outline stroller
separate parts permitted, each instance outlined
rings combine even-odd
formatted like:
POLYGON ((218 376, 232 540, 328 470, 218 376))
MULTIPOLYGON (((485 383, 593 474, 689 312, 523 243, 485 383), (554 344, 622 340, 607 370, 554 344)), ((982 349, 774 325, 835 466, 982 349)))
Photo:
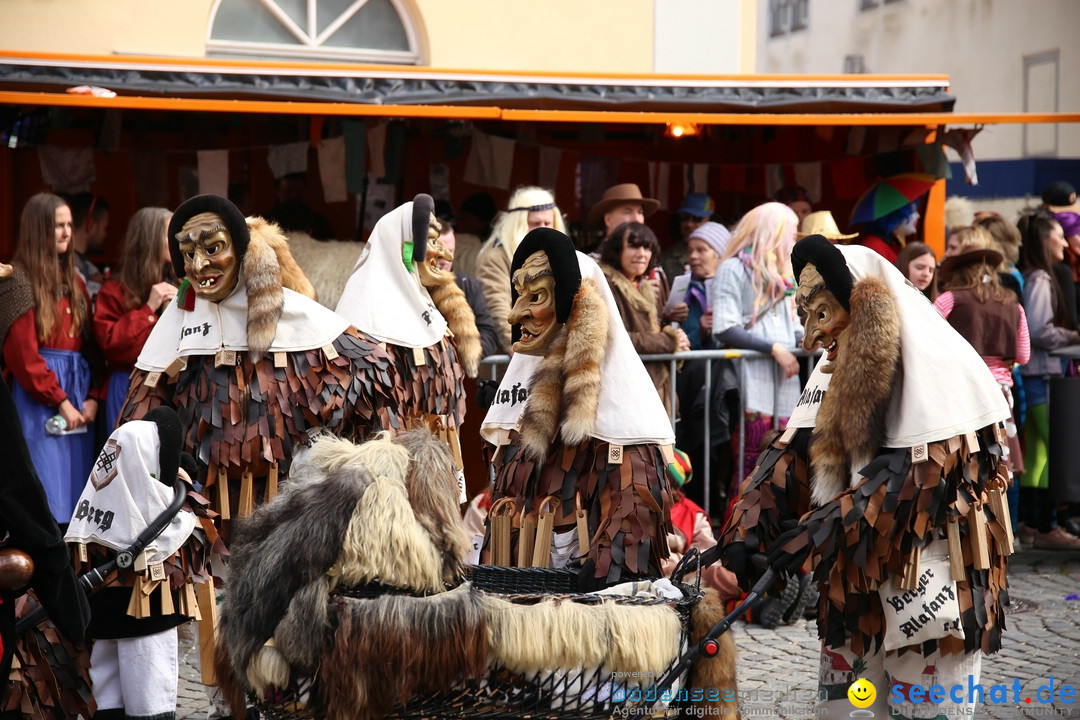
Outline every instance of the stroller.
POLYGON ((355 446, 341 438, 323 437, 293 459, 292 474, 305 480, 286 484, 273 500, 261 506, 234 534, 215 653, 215 674, 235 716, 253 704, 262 717, 343 720, 354 718, 530 718, 598 720, 631 714, 670 716, 707 711, 737 711, 733 647, 725 632, 774 582, 768 570, 745 600, 727 616, 717 594, 701 590, 699 569, 717 560, 719 550, 686 553, 669 578, 637 579, 596 590, 590 566, 549 568, 540 552, 527 567, 460 565, 470 543, 458 510, 456 486, 446 452, 426 451, 439 442, 424 432, 380 438, 355 446), (694 698, 690 686, 724 689, 724 698, 694 698), (291 562, 295 572, 275 571, 291 562))
MULTIPOLYGON (((659 672, 640 679, 620 679, 610 666, 578 667, 566 670, 527 672, 498 663, 491 664, 482 678, 462 682, 451 691, 421 694, 399 704, 383 716, 388 720, 463 720, 470 717, 497 720, 539 719, 548 720, 603 720, 630 716, 675 717, 686 715, 697 690, 686 688, 690 668, 701 659, 711 659, 723 650, 719 640, 731 625, 761 600, 777 579, 773 570, 766 569, 755 586, 735 608, 694 643, 688 640, 689 614, 695 603, 701 601, 700 568, 716 557, 702 559, 696 550, 686 555, 672 574, 671 582, 683 595, 674 601, 616 595, 615 604, 622 608, 641 608, 666 602, 677 611, 681 626, 679 654, 659 672), (696 581, 685 582, 695 571, 696 581)), ((613 601, 611 596, 577 592, 578 575, 574 570, 477 566, 467 570, 467 580, 482 593, 528 608, 545 601, 567 602, 590 606, 613 601)), ((261 716, 278 720, 320 720, 326 716, 320 710, 317 681, 263 698, 250 697, 261 716)), ((734 707, 738 698, 728 698, 734 707)))

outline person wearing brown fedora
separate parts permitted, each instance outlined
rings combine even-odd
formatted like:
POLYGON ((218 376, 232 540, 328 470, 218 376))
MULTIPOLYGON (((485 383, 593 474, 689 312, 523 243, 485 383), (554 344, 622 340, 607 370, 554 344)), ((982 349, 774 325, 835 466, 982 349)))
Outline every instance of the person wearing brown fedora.
POLYGON ((796 239, 800 239, 809 235, 820 234, 833 243, 850 240, 858 236, 858 233, 842 234, 831 212, 827 210, 811 212, 801 220, 800 227, 796 239))
POLYGON ((638 185, 633 183, 621 183, 606 189, 601 198, 589 211, 586 224, 593 226, 603 223, 605 239, 618 226, 625 222, 635 222, 642 223, 658 209, 660 204, 658 200, 644 197, 638 185))

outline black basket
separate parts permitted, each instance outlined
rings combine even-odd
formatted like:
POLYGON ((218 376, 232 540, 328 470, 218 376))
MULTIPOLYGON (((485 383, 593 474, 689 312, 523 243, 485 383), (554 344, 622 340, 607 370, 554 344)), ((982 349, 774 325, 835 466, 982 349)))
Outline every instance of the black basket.
MULTIPOLYGON (((524 718, 543 720, 596 720, 640 714, 655 701, 656 686, 644 692, 628 691, 612 683, 610 669, 605 673, 599 668, 573 671, 541 672, 526 676, 499 666, 492 666, 483 681, 469 680, 449 691, 413 697, 407 704, 394 708, 385 715, 386 720, 463 720, 471 718, 518 720, 524 718)), ((683 632, 682 647, 685 651, 690 609, 701 597, 700 588, 679 582, 674 583, 684 594, 680 600, 582 593, 578 571, 568 569, 511 568, 495 566, 474 566, 466 570, 467 577, 477 589, 516 603, 531 604, 555 597, 566 601, 595 604, 605 601, 641 606, 665 604, 674 608, 679 614, 683 632)), ((317 699, 311 703, 298 702, 298 692, 294 689, 277 695, 271 700, 258 700, 255 704, 262 716, 276 720, 320 719, 317 699)), ((679 656, 653 680, 658 683, 679 661, 679 656)), ((679 715, 681 704, 671 703, 666 716, 673 717, 679 715)))

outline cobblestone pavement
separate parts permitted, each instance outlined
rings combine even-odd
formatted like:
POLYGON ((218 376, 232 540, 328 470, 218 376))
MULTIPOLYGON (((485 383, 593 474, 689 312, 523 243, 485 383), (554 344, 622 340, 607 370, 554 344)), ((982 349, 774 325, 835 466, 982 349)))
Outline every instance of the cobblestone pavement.
MULTIPOLYGON (((1013 557, 1010 569, 1010 591, 1014 603, 1007 616, 1008 629, 1000 652, 983 660, 981 682, 986 689, 996 682, 1012 686, 1013 679, 1021 680, 1021 699, 1031 696, 1032 704, 987 705, 976 710, 976 717, 998 719, 1080 716, 1080 553, 1025 550, 1013 557), (1064 683, 1079 689, 1075 704, 1039 705, 1035 692, 1053 676, 1056 690, 1064 683)), ((796 720, 813 717, 808 699, 815 693, 819 647, 813 622, 801 621, 796 624, 771 630, 739 623, 732 628, 740 655, 738 662, 740 690, 746 699, 744 717, 782 718, 796 720)), ((177 718, 206 719, 207 699, 199 679, 197 643, 191 625, 181 629, 180 686, 177 718)))

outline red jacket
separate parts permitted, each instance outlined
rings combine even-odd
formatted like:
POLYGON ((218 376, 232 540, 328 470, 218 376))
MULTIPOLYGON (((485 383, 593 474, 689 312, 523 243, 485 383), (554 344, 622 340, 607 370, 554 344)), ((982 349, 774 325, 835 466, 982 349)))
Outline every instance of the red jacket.
MULTIPOLYGON (((83 352, 83 337, 81 332, 72 334, 72 316, 70 312, 70 297, 62 297, 57 303, 60 321, 46 342, 39 345, 35 326, 36 312, 32 307, 13 323, 3 343, 3 352, 8 380, 13 377, 37 402, 54 408, 68 398, 56 376, 47 366, 39 351, 39 347, 79 352, 83 352)), ((90 389, 89 397, 99 400, 103 397, 104 385, 90 389)), ((88 308, 91 303, 81 280, 78 285, 88 308)), ((78 398, 77 406, 86 398, 78 398)))
POLYGON ((125 303, 123 286, 118 280, 112 279, 105 282, 96 298, 93 319, 94 334, 111 372, 117 370, 130 372, 159 316, 146 304, 129 310, 125 303))

